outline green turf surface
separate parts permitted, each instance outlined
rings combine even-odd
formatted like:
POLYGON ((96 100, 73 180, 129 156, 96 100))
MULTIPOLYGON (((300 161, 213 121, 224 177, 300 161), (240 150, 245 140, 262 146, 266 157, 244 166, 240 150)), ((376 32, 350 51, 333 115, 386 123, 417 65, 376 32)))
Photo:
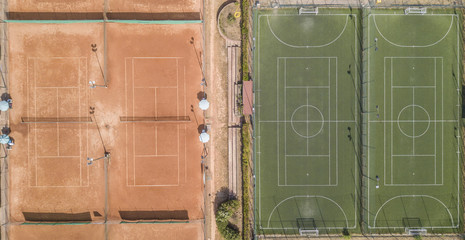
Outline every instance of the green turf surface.
POLYGON ((256 230, 258 234, 298 234, 299 228, 310 229, 317 228, 321 234, 326 232, 341 233, 344 228, 358 232, 359 210, 359 141, 359 123, 360 117, 358 95, 360 78, 358 73, 360 56, 359 29, 359 14, 350 15, 349 9, 320 9, 318 15, 298 15, 298 9, 280 9, 255 11, 255 100, 256 202, 255 206, 256 230))
POLYGON ((366 21, 368 32, 364 45, 367 49, 367 66, 368 112, 363 116, 368 123, 368 144, 367 151, 368 170, 367 211, 366 215, 369 232, 404 232, 406 227, 415 228, 424 228, 431 232, 447 232, 458 230, 461 219, 460 192, 461 181, 460 165, 462 153, 461 126, 461 86, 462 72, 460 64, 462 57, 461 38, 459 30, 461 18, 454 14, 454 10, 429 10, 427 15, 404 15, 402 10, 379 10, 370 12, 366 21), (375 178, 379 176, 379 184, 375 178))

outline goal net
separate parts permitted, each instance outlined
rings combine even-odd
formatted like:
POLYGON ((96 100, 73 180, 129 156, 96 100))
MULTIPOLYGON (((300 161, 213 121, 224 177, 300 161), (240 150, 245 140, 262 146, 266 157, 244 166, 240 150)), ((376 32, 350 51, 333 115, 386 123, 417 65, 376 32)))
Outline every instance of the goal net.
POLYGON ((299 15, 306 14, 318 14, 318 7, 303 7, 299 8, 299 15))
POLYGON ((404 11, 406 15, 411 14, 425 14, 427 13, 427 9, 425 8, 420 8, 412 7, 408 7, 410 8, 406 8, 405 11, 404 11))
POLYGON ((302 236, 317 236, 319 235, 319 231, 317 230, 311 230, 299 229, 299 234, 302 236))
POLYGON ((427 234, 427 230, 423 228, 406 228, 405 231, 407 234, 415 236, 421 235, 425 235, 427 234))
POLYGON ((299 234, 302 236, 318 236, 319 232, 316 227, 315 221, 314 218, 297 218, 297 225, 299 230, 299 234))

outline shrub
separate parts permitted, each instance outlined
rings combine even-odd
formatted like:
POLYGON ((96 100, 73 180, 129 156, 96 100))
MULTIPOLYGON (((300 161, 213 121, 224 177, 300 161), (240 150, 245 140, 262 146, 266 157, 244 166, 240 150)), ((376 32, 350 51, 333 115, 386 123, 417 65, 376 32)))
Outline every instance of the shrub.
POLYGON ((243 206, 242 204, 243 210, 243 239, 248 239, 251 234, 250 225, 249 226, 250 220, 250 209, 249 205, 250 201, 249 191, 250 187, 249 171, 250 157, 250 141, 249 124, 245 122, 242 127, 242 133, 241 131, 242 139, 242 177, 243 177, 242 181, 243 187, 242 200, 243 206))
POLYGON ((239 206, 239 202, 240 201, 232 199, 222 203, 219 207, 216 213, 216 221, 218 230, 225 240, 238 240, 240 237, 239 231, 234 228, 229 224, 229 220, 232 216, 239 206))
POLYGON ((235 21, 235 18, 233 14, 231 13, 230 12, 227 16, 228 21, 232 22, 235 21))
POLYGON ((249 0, 242 0, 241 3, 241 32, 242 54, 241 58, 242 66, 242 80, 244 81, 248 81, 249 79, 249 72, 248 61, 249 59, 248 52, 249 22, 249 0))

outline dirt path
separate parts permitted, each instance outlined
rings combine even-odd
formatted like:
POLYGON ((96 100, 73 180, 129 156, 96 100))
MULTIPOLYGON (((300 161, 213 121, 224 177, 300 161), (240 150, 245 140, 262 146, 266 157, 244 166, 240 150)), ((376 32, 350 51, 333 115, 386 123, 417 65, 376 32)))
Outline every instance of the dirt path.
POLYGON ((227 81, 227 52, 225 41, 220 35, 217 30, 217 25, 216 15, 219 7, 223 1, 205 0, 205 13, 204 17, 205 25, 205 47, 205 72, 207 84, 207 95, 209 100, 212 104, 207 113, 207 123, 211 124, 211 141, 209 145, 209 153, 206 165, 208 167, 206 179, 206 224, 205 228, 206 232, 206 239, 220 239, 216 229, 214 215, 217 205, 228 197, 228 137, 228 104, 227 81))

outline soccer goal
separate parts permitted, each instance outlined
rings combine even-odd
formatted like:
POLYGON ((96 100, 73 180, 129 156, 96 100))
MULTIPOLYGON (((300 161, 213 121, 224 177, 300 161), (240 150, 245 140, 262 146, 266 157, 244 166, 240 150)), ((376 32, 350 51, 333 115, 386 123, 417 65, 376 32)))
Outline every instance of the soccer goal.
POLYGON ((415 236, 422 235, 426 235, 427 233, 427 229, 421 228, 406 228, 405 231, 407 234, 415 236))
POLYGON ((317 236, 319 235, 319 231, 317 229, 316 224, 314 218, 297 218, 297 225, 299 230, 299 234, 302 236, 317 236))
POLYGON ((408 7, 410 8, 406 8, 404 12, 405 12, 406 15, 411 14, 422 14, 422 15, 427 13, 427 9, 425 8, 420 8, 412 7, 408 7))
POLYGON ((319 231, 317 230, 313 230, 299 229, 299 234, 302 236, 317 236, 319 235, 319 231))
POLYGON ((318 14, 318 7, 303 7, 299 8, 299 15, 306 14, 318 14))

